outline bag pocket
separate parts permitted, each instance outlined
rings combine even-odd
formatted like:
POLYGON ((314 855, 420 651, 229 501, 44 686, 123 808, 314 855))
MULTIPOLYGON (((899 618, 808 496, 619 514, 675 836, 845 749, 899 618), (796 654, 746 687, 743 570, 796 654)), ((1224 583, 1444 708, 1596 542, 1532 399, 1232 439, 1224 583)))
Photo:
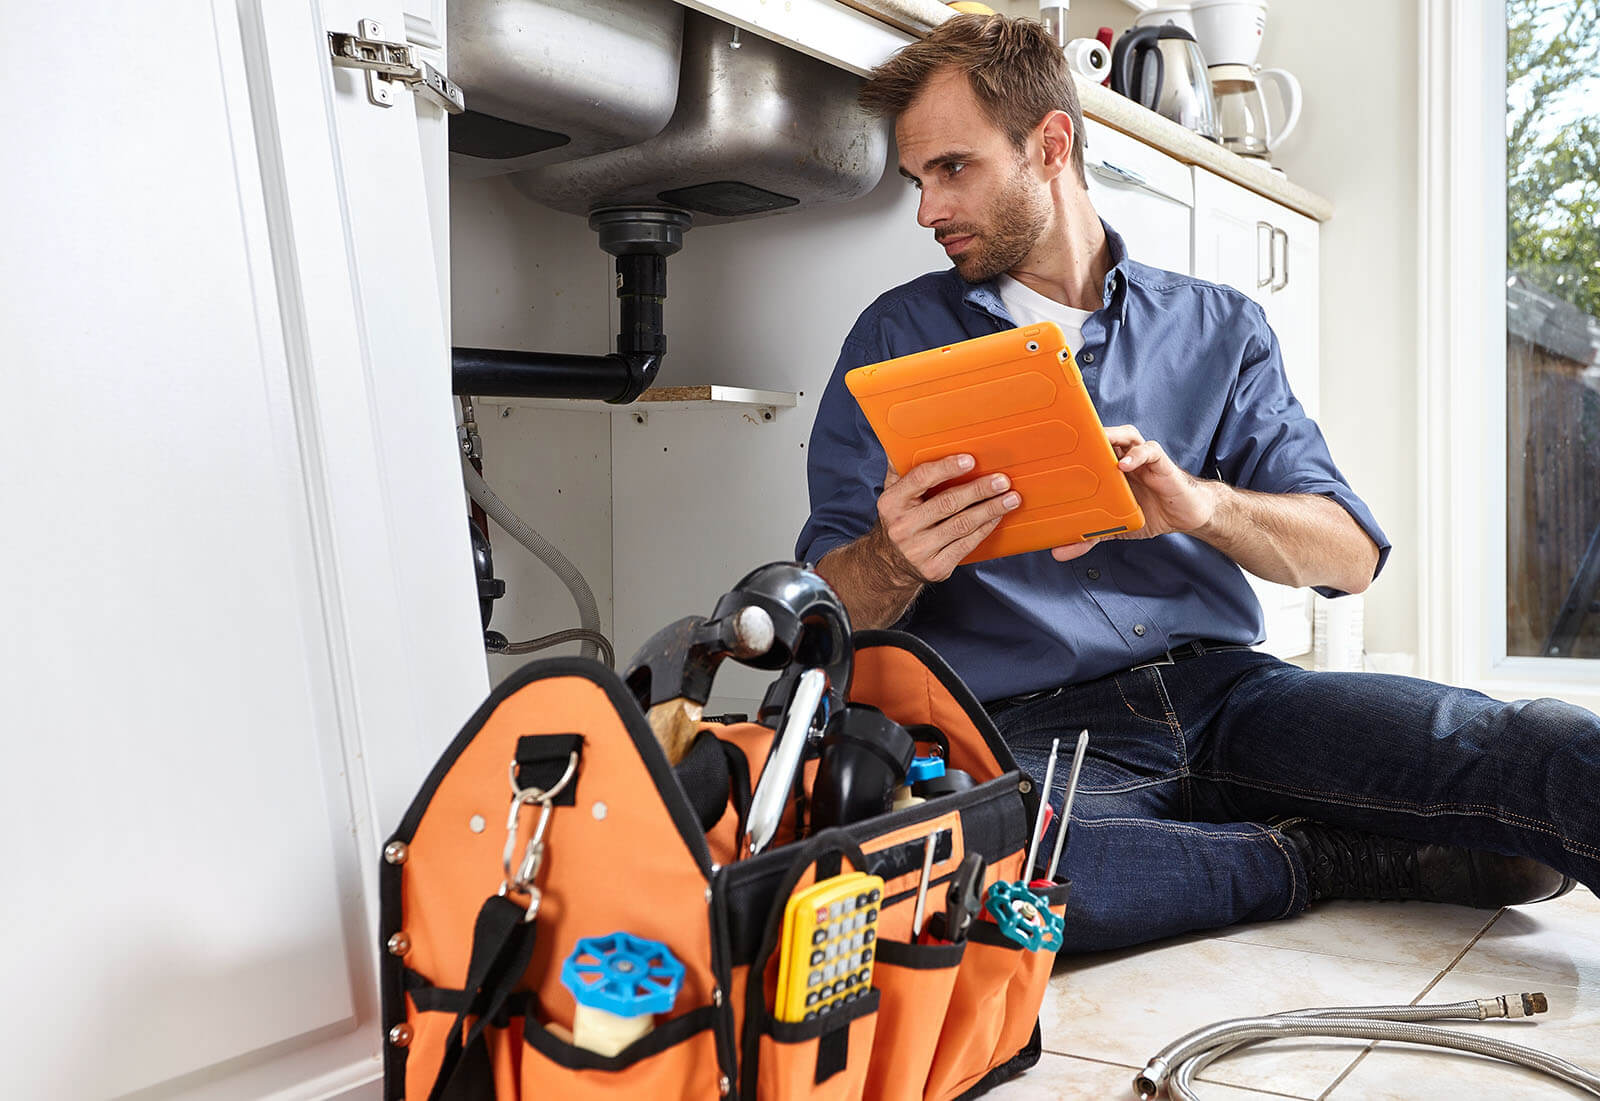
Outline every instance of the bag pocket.
POLYGON ((881 995, 871 1064, 868 1069, 865 1096, 876 1101, 921 1101, 939 1041, 966 944, 910 944, 879 939, 872 981, 881 995))
MULTIPOLYGON (((407 1018, 401 1027, 405 1030, 404 1097, 427 1099, 433 1091, 451 1034, 467 995, 464 991, 436 988, 414 972, 406 973, 407 1018)), ((485 1028, 479 1043, 463 1053, 444 1097, 514 1095, 520 1051, 520 1016, 527 1000, 525 994, 514 994, 500 1022, 485 1028)), ((463 1034, 470 1032, 476 1018, 468 1017, 463 1026, 463 1034)), ((396 1030, 390 1033, 390 1044, 395 1043, 396 1030)))
MULTIPOLYGON (((1052 951, 1025 949, 1007 937, 993 921, 979 920, 972 924, 924 1096, 931 1101, 959 1096, 992 1069, 1011 1060, 1030 1043, 1057 954, 1052 951)), ((1063 884, 1043 891, 1053 913, 1063 914, 1070 884, 1063 884)))
POLYGON ((519 1096, 572 1098, 576 1101, 611 1099, 618 1101, 695 1101, 718 1096, 720 1075, 714 1026, 716 1010, 708 1006, 662 1023, 614 1056, 603 1056, 561 1040, 530 1016, 525 1022, 519 1096))
POLYGON ((880 992, 875 989, 839 1009, 809 1021, 787 1022, 766 1018, 759 1044, 757 1079, 757 1101, 857 1101, 863 1097, 878 1018, 880 992))

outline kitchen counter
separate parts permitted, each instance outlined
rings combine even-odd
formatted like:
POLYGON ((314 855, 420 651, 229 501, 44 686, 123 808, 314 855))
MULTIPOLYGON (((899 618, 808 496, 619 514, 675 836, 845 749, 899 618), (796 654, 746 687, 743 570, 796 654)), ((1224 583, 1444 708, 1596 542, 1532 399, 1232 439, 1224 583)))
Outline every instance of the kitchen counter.
MULTIPOLYGON (((896 50, 956 13, 938 0, 786 0, 782 4, 763 0, 678 0, 688 6, 862 76, 896 50)), ((1147 143, 1183 163, 1196 165, 1322 223, 1333 217, 1333 205, 1329 200, 1254 161, 1236 155, 1157 114, 1095 83, 1074 77, 1085 115, 1147 143)))

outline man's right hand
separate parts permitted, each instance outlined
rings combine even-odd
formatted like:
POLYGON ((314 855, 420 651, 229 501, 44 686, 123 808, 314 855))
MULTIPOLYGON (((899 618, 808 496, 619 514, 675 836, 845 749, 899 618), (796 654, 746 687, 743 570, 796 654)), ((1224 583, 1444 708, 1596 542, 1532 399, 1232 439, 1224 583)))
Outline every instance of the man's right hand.
POLYGON ((944 580, 993 531, 1005 514, 1020 505, 1020 495, 1010 490, 1010 479, 1004 474, 987 475, 940 491, 939 487, 970 472, 974 464, 972 456, 962 454, 918 465, 901 478, 891 468, 886 471, 884 489, 878 500, 879 525, 902 570, 920 585, 944 580))
POLYGON ((880 522, 865 536, 824 556, 816 568, 844 602, 855 628, 885 627, 897 622, 926 584, 947 579, 959 563, 991 533, 1004 515, 1021 504, 1019 495, 1010 491, 1009 479, 998 473, 940 490, 945 483, 971 472, 972 456, 959 455, 919 465, 900 478, 889 468, 877 504, 880 522))

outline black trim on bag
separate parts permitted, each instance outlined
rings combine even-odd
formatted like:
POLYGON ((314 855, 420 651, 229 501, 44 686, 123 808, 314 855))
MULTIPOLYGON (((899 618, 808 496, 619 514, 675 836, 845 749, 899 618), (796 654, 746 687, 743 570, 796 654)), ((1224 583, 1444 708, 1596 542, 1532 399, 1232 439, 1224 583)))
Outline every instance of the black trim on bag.
MULTIPOLYGON (((853 838, 858 844, 885 833, 911 828, 921 822, 932 822, 953 812, 960 812, 965 852, 981 852, 991 864, 1025 848, 1028 822, 1018 784, 1020 773, 1012 772, 966 791, 948 795, 868 820, 833 829, 853 838)), ((780 882, 792 862, 798 841, 727 866, 722 872, 727 881, 725 900, 719 908, 727 917, 730 968, 750 964, 758 950, 766 916, 771 913, 780 882)), ((915 894, 915 887, 885 900, 887 906, 915 894)), ((933 885, 946 881, 955 869, 932 880, 933 885)), ((865 856, 864 871, 876 857, 876 853, 865 856)), ((913 841, 918 847, 917 869, 921 868, 920 840, 913 841)))
MULTIPOLYGON (((601 688, 627 731, 681 837, 705 877, 709 880, 712 863, 707 841, 660 746, 633 697, 615 672, 594 660, 570 656, 535 660, 525 665, 502 682, 477 709, 439 759, 414 798, 390 839, 409 843, 440 784, 501 703, 534 681, 570 676, 585 679, 601 688)), ((576 782, 582 782, 581 767, 576 782)))
MULTIPOLYGON (((515 752, 517 783, 522 788, 537 787, 546 791, 558 783, 568 767, 572 752, 582 753, 583 735, 575 733, 565 734, 531 735, 518 738, 515 752)), ((552 801, 558 807, 575 805, 576 784, 568 783, 552 801)))
MULTIPOLYGON (((727 876, 724 869, 713 876, 710 920, 712 965, 718 988, 724 991, 732 990, 732 951, 728 927, 727 876)), ((738 1092, 738 1041, 735 1031, 734 998, 725 996, 720 1009, 722 1019, 715 1031, 717 1056, 720 1070, 726 1076, 736 1101, 738 1092)), ((743 837, 743 826, 741 822, 739 837, 743 837)))
POLYGON ((970 1088, 958 1096, 954 1101, 965 1101, 977 1097, 1023 1073, 1038 1063, 1042 1055, 1042 1032, 1037 1019, 1030 1039, 1018 1053, 1005 1062, 996 1066, 970 1088))
MULTIPOLYGON (((438 1012, 459 1013, 471 1002, 467 990, 437 987, 417 971, 404 968, 404 986, 418 1012, 438 1012)), ((511 1018, 525 1016, 533 996, 531 991, 518 991, 510 994, 493 1024, 499 1027, 507 1027, 511 1018)))
POLYGON ((1007 949, 1019 952, 1027 949, 1004 934, 997 923, 985 913, 970 924, 968 935, 969 940, 986 946, 1007 949))
MULTIPOLYGON (((911 872, 920 871, 925 859, 927 838, 923 836, 867 854, 869 874, 877 875, 888 881, 911 872)), ((933 859, 937 862, 949 861, 953 853, 953 830, 947 828, 938 831, 934 838, 933 859)))
POLYGON ((875 966, 886 965, 911 970, 945 970, 959 965, 965 953, 965 942, 954 944, 918 944, 880 939, 877 943, 875 966))
POLYGON ((562 1041, 531 1016, 524 1019, 524 1041, 553 1063, 572 1070, 591 1069, 614 1072, 622 1070, 675 1046, 714 1026, 716 1014, 713 1006, 703 1006, 657 1026, 613 1056, 605 1056, 562 1041))
POLYGON ((763 1032, 771 1036, 774 1042, 782 1044, 798 1044, 817 1039, 878 1009, 881 993, 874 987, 854 1001, 834 1011, 807 1021, 782 1021, 763 1013, 761 1027, 763 1032))

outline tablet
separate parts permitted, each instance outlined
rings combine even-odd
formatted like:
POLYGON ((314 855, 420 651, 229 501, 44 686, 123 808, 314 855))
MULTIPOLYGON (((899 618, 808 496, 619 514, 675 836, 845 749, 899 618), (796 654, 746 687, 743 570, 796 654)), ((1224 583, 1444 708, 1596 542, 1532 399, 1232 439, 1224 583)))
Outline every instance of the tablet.
POLYGON ((1145 521, 1109 442, 1059 327, 1052 322, 1005 331, 850 370, 845 377, 846 386, 857 400, 897 472, 954 454, 969 453, 977 460, 972 473, 946 483, 947 487, 999 472, 1008 475, 1022 501, 962 563, 967 564, 1141 529, 1145 521))

